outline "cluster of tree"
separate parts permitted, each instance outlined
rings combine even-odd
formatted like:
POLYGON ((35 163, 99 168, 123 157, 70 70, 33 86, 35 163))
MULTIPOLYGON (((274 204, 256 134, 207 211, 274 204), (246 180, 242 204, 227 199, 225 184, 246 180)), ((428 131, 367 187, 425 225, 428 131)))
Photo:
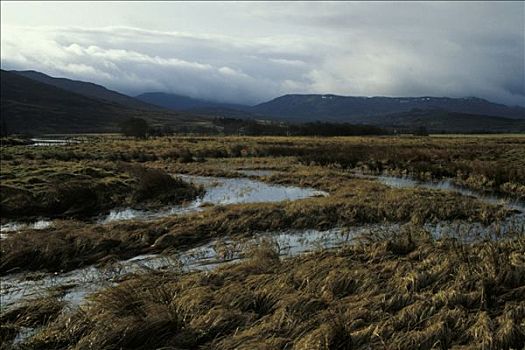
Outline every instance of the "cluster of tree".
POLYGON ((216 128, 221 134, 228 135, 245 135, 249 136, 274 135, 286 134, 286 130, 278 123, 262 123, 255 120, 220 117, 222 118, 215 118, 213 122, 216 128))
MULTIPOLYGON (((370 135, 382 135, 391 134, 391 132, 376 126, 366 125, 358 125, 346 123, 339 123, 317 122, 297 124, 289 124, 281 122, 261 121, 230 118, 217 118, 212 121, 215 128, 207 128, 196 130, 186 128, 182 128, 177 132, 196 132, 209 135, 217 134, 230 135, 259 136, 347 136, 370 135)), ((150 127, 145 120, 138 118, 132 118, 122 124, 122 133, 126 136, 141 138, 145 138, 149 136, 169 136, 174 134, 174 130, 167 126, 154 128, 150 127)))
POLYGON ((365 135, 382 135, 390 133, 379 127, 367 125, 357 125, 346 123, 334 123, 322 122, 295 124, 291 124, 280 122, 249 120, 230 118, 216 118, 213 123, 222 130, 220 131, 226 135, 236 135, 259 136, 265 135, 272 136, 342 136, 365 135))
POLYGON ((148 135, 151 136, 170 136, 174 135, 175 131, 169 126, 165 125, 166 126, 156 127, 152 127, 148 128, 148 135))
POLYGON ((141 118, 132 118, 125 121, 120 125, 122 134, 129 137, 142 138, 146 138, 152 136, 170 136, 174 134, 174 130, 169 126, 154 127, 150 126, 148 122, 141 118))
POLYGON ((149 126, 148 122, 141 118, 131 118, 121 123, 121 131, 123 135, 131 137, 140 138, 145 138, 148 136, 149 126))
POLYGON ((376 126, 369 125, 342 123, 315 122, 313 123, 308 123, 293 125, 290 126, 291 135, 306 136, 347 136, 370 135, 382 135, 389 134, 388 131, 376 126))

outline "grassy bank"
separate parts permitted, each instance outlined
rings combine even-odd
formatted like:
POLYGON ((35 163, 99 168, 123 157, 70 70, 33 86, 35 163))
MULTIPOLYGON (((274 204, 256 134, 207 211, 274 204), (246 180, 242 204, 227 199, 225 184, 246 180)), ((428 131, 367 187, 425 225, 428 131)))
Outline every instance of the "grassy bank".
POLYGON ((195 198, 202 190, 169 175, 161 170, 150 168, 135 164, 87 161, 69 162, 54 160, 37 161, 33 160, 22 162, 3 162, 2 167, 2 180, 0 184, 1 197, 0 212, 3 219, 26 220, 42 216, 53 218, 85 218, 102 213, 116 207, 154 207, 169 203, 179 203, 195 198))

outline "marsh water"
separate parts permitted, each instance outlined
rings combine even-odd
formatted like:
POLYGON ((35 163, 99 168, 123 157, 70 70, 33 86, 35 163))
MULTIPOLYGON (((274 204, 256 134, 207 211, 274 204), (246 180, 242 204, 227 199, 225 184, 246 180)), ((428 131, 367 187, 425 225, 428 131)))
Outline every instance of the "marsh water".
POLYGON ((32 146, 61 146, 71 144, 75 144, 80 142, 79 140, 67 139, 58 139, 38 138, 31 138, 32 144, 29 145, 32 146))
MULTIPOLYGON (((319 249, 331 249, 343 246, 368 233, 378 232, 399 231, 402 225, 398 223, 382 223, 348 228, 336 228, 324 231, 312 230, 289 230, 277 232, 263 232, 243 240, 235 240, 227 237, 209 242, 197 247, 168 256, 160 254, 143 255, 101 267, 91 266, 61 274, 39 273, 18 273, 1 277, 1 290, 0 301, 3 308, 7 308, 21 301, 45 295, 51 292, 60 292, 62 298, 71 306, 79 305, 88 295, 104 287, 114 284, 128 274, 144 271, 174 269, 182 271, 207 270, 243 259, 251 247, 259 245, 264 241, 277 247, 281 256, 294 256, 319 249)), ((268 184, 251 178, 222 178, 181 175, 182 179, 205 186, 206 195, 184 206, 176 206, 157 211, 139 211, 130 209, 114 210, 108 215, 99 219, 100 224, 124 219, 147 220, 165 216, 182 214, 205 209, 209 205, 221 205, 241 203, 274 202, 286 200, 295 200, 316 196, 326 196, 325 192, 311 189, 268 184)), ((516 213, 500 223, 489 225, 466 222, 441 222, 424 224, 424 229, 437 238, 445 236, 457 236, 459 231, 465 239, 483 234, 495 239, 513 230, 523 232, 525 223, 524 213, 516 213)), ((453 186, 437 183, 423 183, 412 180, 382 176, 376 179, 390 186, 401 187, 423 187, 442 190, 455 191, 465 195, 478 195, 472 193, 459 191, 453 186)), ((36 223, 6 226, 1 229, 44 229, 53 223, 43 220, 36 223)), ((253 177, 270 175, 259 172, 244 174, 253 177)), ((523 205, 511 204, 514 208, 523 209, 523 205)), ((493 198, 480 197, 480 199, 493 201, 493 198)))
POLYGON ((259 245, 263 240, 269 242, 278 248, 282 256, 293 256, 322 247, 332 247, 339 246, 344 242, 349 242, 352 235, 348 232, 340 229, 334 229, 325 231, 310 230, 304 231, 294 231, 259 234, 252 238, 243 240, 235 240, 228 238, 213 241, 191 249, 170 256, 159 254, 143 255, 102 267, 91 266, 60 274, 34 273, 23 273, 7 275, 1 278, 1 304, 3 308, 8 307, 24 299, 33 298, 47 295, 47 293, 61 291, 63 300, 71 306, 79 305, 88 294, 114 283, 127 274, 151 270, 163 270, 174 269, 182 271, 210 270, 222 264, 234 262, 244 257, 244 253, 251 247, 259 245))
POLYGON ((402 188, 423 188, 455 192, 465 196, 469 196, 477 198, 488 204, 501 205, 513 210, 517 210, 525 213, 525 203, 517 199, 513 199, 491 194, 480 193, 455 184, 451 179, 436 181, 420 181, 407 177, 399 177, 383 175, 370 177, 376 179, 382 183, 391 187, 402 188))
MULTIPOLYGON (((375 232, 384 235, 397 232, 404 227, 399 223, 379 223, 346 228, 335 228, 328 230, 291 230, 259 233, 250 238, 242 239, 233 239, 228 237, 217 239, 194 248, 168 255, 160 254, 141 255, 127 260, 113 263, 102 267, 90 266, 60 274, 38 273, 19 273, 1 277, 1 308, 7 308, 21 301, 59 292, 62 298, 69 306, 74 307, 82 303, 87 295, 117 282, 128 274, 151 271, 172 270, 184 272, 208 270, 244 259, 251 249, 262 244, 269 244, 276 248, 282 257, 291 257, 322 249, 333 249, 342 247, 364 237, 373 237, 375 232)), ((525 218, 521 215, 511 217, 500 223, 486 226, 478 223, 460 222, 442 222, 425 224, 423 228, 436 238, 441 238, 446 236, 457 237, 459 232, 465 240, 478 238, 481 234, 495 240, 511 231, 524 232, 525 218)))
MULTIPOLYGON (((203 210, 206 206, 249 203, 276 202, 287 200, 295 200, 317 196, 328 196, 326 192, 309 188, 275 185, 252 179, 254 178, 273 175, 277 171, 264 169, 240 169, 236 172, 251 178, 232 178, 186 175, 177 174, 183 180, 204 186, 206 190, 204 196, 183 205, 177 205, 155 210, 141 210, 130 208, 115 208, 105 215, 95 220, 102 224, 125 220, 151 220, 163 217, 188 213, 203 210)), ((399 177, 384 175, 374 176, 357 173, 356 176, 374 179, 388 186, 398 188, 423 188, 448 191, 458 193, 462 195, 474 197, 486 203, 494 205, 502 205, 509 209, 525 213, 525 203, 517 199, 511 199, 492 194, 481 193, 456 185, 449 179, 438 181, 421 181, 406 177, 399 177)), ((44 229, 52 226, 53 220, 41 219, 35 222, 29 223, 10 222, 0 225, 0 239, 7 238, 7 233, 27 229, 44 229)))
MULTIPOLYGON (((310 188, 304 188, 269 184, 258 180, 246 178, 232 178, 185 175, 178 174, 176 176, 188 182, 203 186, 206 190, 204 195, 186 204, 170 206, 155 210, 141 210, 130 208, 119 208, 112 210, 106 215, 95 219, 98 223, 103 224, 125 220, 151 220, 169 216, 185 214, 202 210, 209 206, 217 205, 240 204, 252 203, 290 201, 319 196, 327 196, 328 193, 310 188)), ((27 229, 44 229, 53 225, 53 221, 48 219, 42 219, 32 223, 24 223, 10 222, 0 226, 1 238, 7 237, 7 233, 27 229)), ((253 174, 260 174, 258 171, 253 174)))
POLYGON ((52 225, 52 221, 48 220, 40 220, 30 223, 19 223, 13 222, 4 224, 0 226, 0 238, 4 238, 7 237, 7 233, 17 231, 28 229, 37 230, 46 229, 52 225))
MULTIPOLYGON (((222 205, 244 203, 277 202, 288 200, 296 200, 316 196, 327 196, 326 192, 313 189, 268 184, 260 181, 246 178, 226 178, 179 175, 183 180, 204 186, 206 191, 203 197, 199 198, 188 204, 170 207, 155 211, 137 210, 128 208, 111 211, 108 215, 98 220, 102 224, 122 220, 149 220, 157 218, 203 210, 210 205, 222 205)), ((125 262, 118 263, 108 268, 89 267, 61 274, 12 274, 1 278, 1 292, 0 299, 2 307, 7 307, 25 298, 40 296, 50 291, 60 289, 64 294, 63 299, 74 304, 82 300, 85 295, 126 274, 135 271, 140 267, 151 268, 161 268, 167 260, 164 256, 155 256, 155 258, 149 258, 138 257, 125 262)), ((178 258, 186 269, 197 269, 201 266, 210 266, 210 246, 206 245, 184 253, 178 258)), ((34 223, 9 223, 2 226, 2 234, 6 236, 8 232, 26 229, 44 229, 53 225, 51 220, 41 220, 34 223)), ((313 231, 305 236, 309 241, 317 236, 317 232, 313 231)), ((295 236, 283 233, 282 239, 295 236)), ((214 247, 218 242, 211 242, 214 247)), ((296 241, 300 238, 293 238, 292 241, 296 241)))
POLYGON ((213 205, 243 204, 252 203, 290 201, 318 196, 327 196, 328 193, 310 188, 304 188, 289 186, 274 185, 251 179, 245 178, 233 178, 211 177, 187 175, 176 175, 185 181, 204 186, 206 191, 204 195, 188 204, 169 207, 164 209, 151 211, 145 210, 136 210, 129 208, 112 210, 108 215, 100 220, 101 223, 108 223, 113 221, 134 219, 145 220, 169 216, 191 212, 199 211, 208 206, 213 205))

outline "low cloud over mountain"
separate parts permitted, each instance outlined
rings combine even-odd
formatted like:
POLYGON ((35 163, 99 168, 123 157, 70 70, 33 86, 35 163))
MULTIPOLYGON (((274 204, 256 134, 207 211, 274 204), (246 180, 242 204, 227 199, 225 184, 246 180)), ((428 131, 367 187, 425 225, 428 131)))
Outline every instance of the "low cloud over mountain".
POLYGON ((56 3, 19 4, 2 2, 1 60, 3 69, 34 69, 51 75, 91 81, 131 95, 149 91, 160 91, 225 102, 255 104, 286 93, 327 93, 372 96, 447 96, 456 97, 475 96, 510 105, 525 105, 524 70, 524 6, 523 2, 505 3, 490 2, 472 3, 344 3, 92 3, 88 4, 56 3))

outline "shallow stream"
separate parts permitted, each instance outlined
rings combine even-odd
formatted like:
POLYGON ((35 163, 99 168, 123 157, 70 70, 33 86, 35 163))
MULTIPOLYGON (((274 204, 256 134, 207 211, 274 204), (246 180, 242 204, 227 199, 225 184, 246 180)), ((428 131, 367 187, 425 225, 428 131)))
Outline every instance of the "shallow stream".
MULTIPOLYGON (((127 274, 137 272, 150 270, 177 269, 185 271, 202 270, 210 270, 220 265, 242 259, 247 247, 257 245, 263 240, 269 240, 278 248, 282 256, 293 256, 318 249, 332 249, 347 244, 362 234, 376 230, 381 233, 400 229, 401 223, 385 223, 346 228, 337 228, 324 231, 312 230, 272 232, 260 233, 251 238, 240 241, 227 238, 219 239, 169 257, 159 254, 143 255, 100 268, 91 266, 61 274, 35 273, 19 273, 1 277, 1 291, 0 300, 2 308, 9 307, 24 299, 38 297, 59 289, 63 294, 63 299, 73 306, 82 302, 86 295, 116 282, 127 274)), ((98 221, 103 223, 129 219, 145 220, 203 210, 209 205, 220 205, 240 203, 274 202, 286 200, 295 200, 315 196, 326 196, 327 193, 312 189, 274 185, 248 178, 221 178, 181 175, 184 180, 203 185, 206 189, 206 195, 184 206, 175 206, 158 211, 142 211, 130 209, 115 210, 98 221)), ((524 232, 525 216, 523 212, 508 217, 505 221, 486 226, 479 223, 460 222, 448 222, 428 223, 423 227, 435 237, 457 236, 460 231, 462 239, 468 240, 482 235, 496 240, 510 231, 524 232)), ((460 189, 445 182, 437 183, 428 183, 407 179, 382 176, 376 179, 389 186, 406 188, 421 187, 459 192, 464 195, 475 196, 492 203, 502 204, 500 199, 492 197, 485 197, 464 189, 460 189)), ((12 229, 17 230, 26 228, 41 229, 48 228, 51 222, 43 220, 32 224, 12 224, 2 227, 2 231, 12 229)), ((506 203, 516 210, 523 210, 523 203, 506 203)), ((266 176, 271 174, 258 172, 246 174, 252 176, 266 176)))
POLYGON ((420 181, 407 177, 399 177, 383 175, 370 177, 376 179, 382 183, 391 187, 400 188, 423 188, 455 192, 465 196, 475 197, 486 203, 494 205, 502 205, 510 209, 520 211, 525 213, 525 203, 517 199, 512 199, 490 194, 480 193, 454 184, 452 180, 448 179, 439 181, 420 181))

